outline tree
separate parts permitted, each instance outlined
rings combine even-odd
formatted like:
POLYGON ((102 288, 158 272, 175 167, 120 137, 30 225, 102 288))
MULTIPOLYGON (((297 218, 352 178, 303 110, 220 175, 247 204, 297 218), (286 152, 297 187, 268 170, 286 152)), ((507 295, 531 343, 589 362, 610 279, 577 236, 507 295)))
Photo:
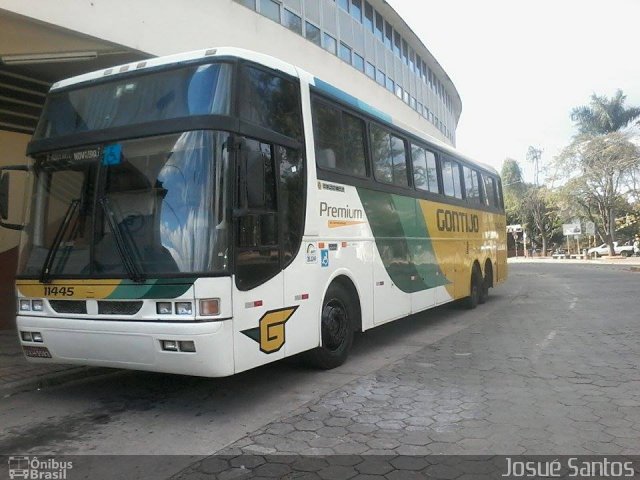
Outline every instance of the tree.
POLYGON ((636 107, 625 108, 626 95, 623 94, 622 90, 617 90, 615 95, 610 99, 605 96, 592 95, 589 105, 580 106, 573 109, 571 113, 571 118, 577 125, 580 134, 595 135, 603 135, 619 131, 626 127, 635 120, 640 118, 640 108, 636 107))
POLYGON ((564 149, 557 159, 559 172, 563 172, 566 182, 562 189, 578 203, 584 206, 593 216, 598 217, 604 232, 604 237, 609 245, 611 256, 614 252, 616 207, 623 199, 630 176, 640 168, 640 154, 637 146, 631 142, 625 134, 618 132, 604 134, 586 134, 576 137, 571 145, 564 149))
POLYGON ((529 162, 533 163, 534 169, 534 183, 537 187, 539 184, 539 177, 540 163, 542 156, 543 150, 539 148, 533 146, 529 146, 526 157, 529 162))
POLYGON ((503 184, 503 191, 506 215, 508 224, 514 224, 523 223, 521 215, 521 200, 525 189, 525 185, 521 169, 517 161, 508 157, 504 162, 501 172, 501 176, 503 184))
POLYGON ((547 247, 550 240, 559 227, 559 213, 553 193, 545 187, 532 186, 526 190, 522 200, 521 209, 532 236, 532 241, 537 237, 539 237, 543 256, 547 256, 547 247))

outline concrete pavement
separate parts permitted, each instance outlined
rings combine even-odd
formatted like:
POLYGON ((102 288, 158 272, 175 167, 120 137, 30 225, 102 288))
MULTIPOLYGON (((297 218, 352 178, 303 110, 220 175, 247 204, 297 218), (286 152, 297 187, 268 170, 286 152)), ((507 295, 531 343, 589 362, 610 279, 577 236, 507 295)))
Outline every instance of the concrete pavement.
MULTIPOLYGON (((637 299, 640 288, 640 275, 627 266, 563 264, 512 264, 509 283, 493 292, 490 301, 472 312, 445 307, 376 329, 359 337, 353 356, 345 366, 330 372, 310 371, 293 362, 284 362, 226 379, 200 379, 132 372, 103 377, 0 399, 0 454, 181 454, 195 457, 155 457, 149 470, 135 470, 143 478, 201 478, 207 475, 244 478, 285 475, 308 478, 350 478, 371 467, 355 468, 367 459, 380 459, 379 469, 389 478, 413 471, 423 476, 430 466, 392 462, 399 455, 454 454, 640 454, 640 322, 637 299), (299 455, 316 455, 318 469, 294 464, 299 455), (352 454, 351 461, 336 455, 352 454)), ((123 461, 111 462, 94 476, 108 471, 111 478, 128 474, 136 456, 123 461)))

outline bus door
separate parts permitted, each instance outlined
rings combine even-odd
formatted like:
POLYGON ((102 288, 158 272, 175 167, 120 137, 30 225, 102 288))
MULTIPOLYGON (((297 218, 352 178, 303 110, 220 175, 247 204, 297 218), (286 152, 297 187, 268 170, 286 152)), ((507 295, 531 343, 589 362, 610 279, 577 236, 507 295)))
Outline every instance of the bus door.
POLYGON ((277 174, 274 145, 242 137, 236 141, 236 174, 234 219, 235 253, 234 263, 235 285, 233 297, 235 372, 243 371, 284 357, 278 322, 282 320, 277 311, 283 307, 283 296, 284 282, 281 267, 281 239, 278 204, 277 174))

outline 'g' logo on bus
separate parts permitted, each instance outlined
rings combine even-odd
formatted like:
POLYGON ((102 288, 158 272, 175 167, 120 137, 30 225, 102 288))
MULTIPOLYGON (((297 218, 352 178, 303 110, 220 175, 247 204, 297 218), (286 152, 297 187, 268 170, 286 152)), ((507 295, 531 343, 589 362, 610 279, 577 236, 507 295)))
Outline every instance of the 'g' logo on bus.
POLYGON ((261 352, 268 354, 274 353, 280 350, 285 343, 286 339, 285 332, 285 324, 297 310, 298 306, 265 312, 259 321, 259 327, 242 331, 243 334, 259 343, 261 352))

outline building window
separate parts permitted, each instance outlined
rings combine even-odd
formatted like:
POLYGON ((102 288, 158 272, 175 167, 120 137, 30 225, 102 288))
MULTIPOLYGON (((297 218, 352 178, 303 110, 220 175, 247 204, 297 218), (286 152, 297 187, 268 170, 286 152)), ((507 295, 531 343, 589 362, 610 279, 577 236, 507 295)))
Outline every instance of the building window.
POLYGON ((301 17, 295 14, 286 8, 284 11, 284 25, 291 30, 296 33, 302 36, 302 21, 301 17))
POLYGON ((356 53, 354 51, 353 56, 353 66, 360 71, 364 71, 364 58, 356 53))
POLYGON ((351 7, 351 14, 358 22, 362 23, 362 0, 352 0, 351 7))
POLYGON ((349 10, 349 0, 338 0, 338 5, 343 9, 348 12, 349 10))
POLYGON ((305 26, 306 32, 305 34, 306 38, 315 44, 321 47, 321 32, 319 28, 312 24, 307 21, 305 26))
POLYGON ((401 86, 397 84, 396 85, 396 90, 395 92, 397 97, 401 99, 403 98, 403 90, 401 86))
POLYGON ((256 9, 256 0, 235 0, 239 3, 245 6, 254 10, 256 9))
POLYGON ((373 124, 370 129, 371 135, 371 150, 373 161, 375 178, 380 182, 399 186, 408 186, 406 146, 404 140, 373 124))
POLYGON ((382 86, 385 86, 386 81, 386 77, 384 73, 379 68, 376 73, 376 82, 382 86))
POLYGON ((351 55, 352 55, 352 51, 350 47, 341 42, 340 45, 339 53, 339 57, 344 61, 350 64, 351 64, 352 60, 351 55))
POLYGON ((260 5, 260 13, 265 16, 277 22, 277 23, 281 23, 280 12, 280 4, 272 0, 261 0, 260 5))
POLYGON ((373 33, 375 33, 374 28, 374 13, 373 8, 369 3, 365 1, 365 10, 364 21, 365 29, 373 33))
POLYGON ((460 167, 458 163, 452 160, 446 159, 442 161, 442 171, 444 194, 450 197, 462 199, 460 175, 460 167))
POLYGON ((393 51, 393 30, 390 24, 389 23, 385 21, 385 45, 389 50, 393 51))
POLYGON ((384 21, 382 15, 380 14, 376 11, 375 14, 375 34, 379 41, 384 43, 384 21))
POLYGON ((406 40, 403 39, 402 42, 402 58, 405 64, 408 65, 409 65, 408 54, 408 45, 406 41, 406 40))
POLYGON ((326 33, 324 33, 323 40, 324 48, 331 53, 335 55, 337 54, 337 43, 335 38, 334 38, 330 35, 326 33))
POLYGON ((410 103, 410 100, 408 91, 404 90, 403 93, 403 101, 408 104, 410 103))
POLYGON ((365 72, 368 77, 375 80, 375 72, 376 70, 374 65, 368 62, 366 62, 365 68, 365 72))
POLYGON ((395 91, 395 85, 393 80, 389 77, 387 77, 386 82, 386 88, 392 93, 396 92, 395 91))
POLYGON ((411 71, 415 73, 415 55, 413 51, 411 49, 409 52, 409 67, 411 71))
POLYGON ((415 97, 411 97, 410 100, 410 105, 415 111, 417 108, 417 102, 415 97))
POLYGON ((394 45, 393 50, 396 55, 400 58, 402 58, 401 46, 402 42, 400 34, 398 32, 394 32, 394 45))
POLYGON ((423 114, 423 104, 419 102, 418 102, 417 106, 417 110, 422 117, 423 114))
POLYGON ((414 184, 417 189, 434 193, 439 193, 437 174, 436 159, 434 153, 416 145, 412 145, 412 157, 414 184))

